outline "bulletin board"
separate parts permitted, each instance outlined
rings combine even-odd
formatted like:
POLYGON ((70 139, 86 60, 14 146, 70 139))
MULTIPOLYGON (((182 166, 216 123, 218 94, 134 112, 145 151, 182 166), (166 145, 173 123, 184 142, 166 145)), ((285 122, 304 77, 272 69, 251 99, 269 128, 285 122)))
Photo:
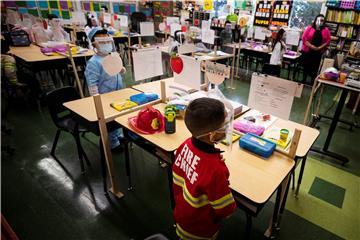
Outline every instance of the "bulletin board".
POLYGON ((37 1, 38 3, 40 16, 43 18, 47 18, 49 13, 54 14, 61 18, 66 19, 70 19, 71 17, 70 11, 73 11, 72 1, 62 1, 56 0, 58 1, 37 1))
POLYGON ((113 13, 117 14, 126 15, 130 16, 132 13, 136 11, 136 3, 121 3, 113 2, 113 13))
POLYGON ((156 1, 154 2, 153 3, 153 8, 154 22, 163 22, 164 18, 165 20, 167 16, 172 16, 173 4, 171 1, 156 1))
POLYGON ((88 12, 97 12, 99 15, 102 6, 106 6, 110 13, 110 5, 109 1, 81 1, 81 7, 83 11, 88 12))
POLYGON ((265 27, 269 26, 271 18, 272 10, 272 1, 263 0, 257 2, 255 14, 254 19, 254 25, 257 26, 265 26, 265 27))
POLYGON ((18 11, 19 14, 30 14, 34 16, 38 16, 39 13, 38 12, 36 1, 4 1, 5 7, 8 9, 15 10, 13 11, 18 11))
POLYGON ((34 16, 39 16, 43 18, 47 18, 49 13, 54 14, 61 18, 66 19, 70 19, 71 17, 70 12, 73 11, 73 6, 71 1, 50 0, 48 1, 45 0, 41 1, 4 1, 5 7, 19 12, 19 14, 30 14, 34 16))
POLYGON ((275 26, 288 26, 288 24, 291 12, 292 6, 292 1, 285 1, 275 0, 273 7, 272 14, 271 24, 275 26))

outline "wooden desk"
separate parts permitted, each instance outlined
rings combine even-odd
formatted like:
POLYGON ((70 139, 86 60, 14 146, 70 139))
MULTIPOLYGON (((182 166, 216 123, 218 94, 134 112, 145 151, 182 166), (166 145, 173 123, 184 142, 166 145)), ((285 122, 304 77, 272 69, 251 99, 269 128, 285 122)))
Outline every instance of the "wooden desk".
MULTIPOLYGON (((130 98, 130 96, 139 93, 139 91, 134 89, 129 88, 125 88, 120 90, 104 94, 101 94, 101 98, 104 112, 106 121, 107 122, 113 121, 120 113, 120 112, 111 107, 109 103, 118 102, 122 102, 130 98)), ((94 122, 98 121, 94 102, 93 97, 84 98, 64 103, 63 105, 70 110, 85 119, 90 122, 94 122)), ((125 111, 121 112, 122 113, 125 111)))
MULTIPOLYGON (((24 61, 29 63, 40 62, 58 60, 62 60, 67 59, 66 57, 61 55, 51 56, 44 55, 41 51, 39 46, 32 44, 30 46, 24 47, 10 47, 10 52, 8 52, 18 58, 22 59, 24 61)), ((72 56, 75 58, 86 57, 90 57, 94 55, 95 54, 93 50, 89 50, 82 54, 78 54, 72 56)))
POLYGON ((188 92, 195 91, 196 91, 189 87, 184 85, 179 84, 174 82, 174 78, 172 76, 171 78, 163 79, 151 82, 135 85, 132 86, 133 89, 143 92, 150 92, 158 94, 160 97, 161 92, 161 88, 160 81, 165 81, 166 89, 166 96, 168 97, 172 96, 176 93, 184 93, 176 88, 180 88, 183 89, 188 92), (171 88, 170 86, 174 86, 175 88, 171 88))
POLYGON ((223 59, 233 58, 234 56, 234 54, 231 54, 220 51, 217 51, 217 53, 215 56, 214 52, 206 53, 196 53, 195 52, 194 57, 201 61, 207 61, 205 60, 211 61, 215 61, 223 59))
MULTIPOLYGON (((254 154, 242 149, 238 146, 238 142, 234 142, 232 151, 227 151, 223 154, 230 172, 230 187, 234 192, 247 200, 247 204, 252 204, 263 206, 269 199, 276 190, 278 195, 274 209, 274 216, 272 222, 278 222, 277 218, 280 207, 280 203, 285 195, 284 193, 287 186, 287 182, 289 174, 293 169, 295 164, 294 160, 280 153, 276 152, 268 159, 264 159, 254 154)), ((191 136, 182 119, 176 119, 176 134, 167 134, 163 132, 149 135, 137 133, 128 123, 128 118, 137 115, 137 111, 132 113, 121 116, 114 120, 123 126, 125 136, 129 137, 128 132, 132 132, 138 135, 141 140, 137 139, 133 141, 143 147, 153 154, 168 162, 170 161, 168 169, 168 178, 172 204, 174 204, 172 193, 172 174, 171 165, 174 159, 174 152, 185 140, 191 136), (148 147, 149 142, 154 148, 148 147)), ((163 112, 166 104, 161 103, 153 106, 153 107, 163 112)), ((224 150, 230 150, 224 145, 220 144, 217 146, 224 150)), ((272 233, 273 223, 268 230, 272 233)), ((256 214, 261 210, 254 210, 256 214)), ((129 154, 125 155, 129 158, 129 154)), ((258 206, 253 207, 258 209, 258 206)))
POLYGON ((343 165, 349 161, 348 158, 339 154, 329 151, 329 146, 331 142, 334 133, 336 129, 337 124, 340 120, 340 116, 344 105, 349 91, 354 91, 360 93, 360 89, 349 86, 347 86, 344 84, 333 81, 325 80, 320 78, 316 78, 314 82, 311 94, 305 115, 304 120, 304 124, 308 124, 308 117, 310 114, 310 110, 314 96, 319 89, 321 89, 319 99, 317 104, 318 106, 315 112, 315 116, 316 116, 310 124, 311 126, 315 126, 317 122, 320 118, 319 117, 318 111, 320 104, 321 99, 321 95, 323 91, 323 86, 330 86, 335 87, 342 90, 342 92, 334 114, 332 118, 330 117, 332 119, 324 145, 322 149, 313 148, 312 151, 317 152, 324 155, 329 156, 340 161, 343 165))

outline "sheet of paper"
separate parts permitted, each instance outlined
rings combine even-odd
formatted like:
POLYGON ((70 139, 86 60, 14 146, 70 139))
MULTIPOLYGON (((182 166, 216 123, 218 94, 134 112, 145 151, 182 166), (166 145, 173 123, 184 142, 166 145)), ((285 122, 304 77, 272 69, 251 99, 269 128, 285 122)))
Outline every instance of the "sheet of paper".
POLYGON ((200 65, 201 61, 197 60, 192 57, 183 55, 179 55, 183 63, 183 67, 182 71, 178 74, 174 72, 174 82, 190 87, 197 90, 200 90, 201 80, 201 74, 200 65))
POLYGON ((213 30, 202 30, 202 42, 212 44, 214 44, 215 38, 215 31, 213 30))
POLYGON ((118 15, 118 19, 120 20, 120 26, 123 27, 128 27, 128 16, 124 15, 118 15))
POLYGON ((140 22, 140 32, 141 36, 154 36, 154 22, 140 22))
POLYGON ((298 31, 290 30, 286 32, 286 44, 296 46, 298 46, 300 38, 300 32, 298 31))
POLYGON ((254 39, 261 40, 265 40, 265 32, 262 30, 265 30, 261 27, 255 27, 255 30, 254 39))
POLYGON ((179 17, 167 17, 166 20, 167 25, 170 26, 171 26, 171 24, 175 23, 179 24, 180 22, 179 17))
POLYGON ((191 43, 192 44, 186 44, 188 43, 181 45, 178 47, 178 53, 181 54, 185 54, 192 53, 196 51, 196 49, 195 45, 191 43))
POLYGON ((298 83, 275 77, 262 75, 255 73, 252 76, 250 89, 248 101, 248 106, 259 111, 273 115, 279 117, 283 119, 289 119, 290 114, 293 101, 293 99, 296 93, 297 84, 298 83))
POLYGON ((84 13, 80 11, 75 11, 77 12, 72 12, 72 22, 74 23, 78 23, 84 25, 86 24, 86 20, 85 15, 84 13))
POLYGON ((211 22, 210 21, 202 20, 201 25, 202 30, 210 30, 211 22))
POLYGON ((109 24, 111 24, 111 19, 112 17, 110 13, 104 13, 104 17, 103 20, 104 18, 104 23, 109 24))
POLYGON ((135 81, 138 81, 150 78, 157 76, 163 75, 162 54, 160 49, 158 48, 149 48, 145 49, 140 49, 137 51, 132 53, 133 55, 133 68, 135 81))
POLYGON ((181 30, 181 25, 177 23, 172 23, 170 26, 170 30, 171 36, 174 36, 175 31, 180 30, 181 30))
POLYGON ((263 112, 253 109, 251 109, 240 117, 239 119, 248 119, 246 118, 252 117, 255 121, 254 123, 257 125, 264 127, 266 129, 270 127, 278 118, 276 116, 270 115, 270 119, 264 121, 262 117, 262 114, 270 114, 268 113, 263 112))
POLYGON ((247 31, 247 38, 252 39, 253 37, 254 32, 254 28, 253 27, 249 27, 247 31))

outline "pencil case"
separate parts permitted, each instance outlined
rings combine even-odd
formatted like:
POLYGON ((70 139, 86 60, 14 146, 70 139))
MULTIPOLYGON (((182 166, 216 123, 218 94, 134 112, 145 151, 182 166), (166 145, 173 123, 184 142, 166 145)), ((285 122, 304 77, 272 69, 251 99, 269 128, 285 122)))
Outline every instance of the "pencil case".
POLYGON ((271 156, 276 147, 275 143, 269 140, 260 137, 254 134, 248 133, 241 137, 239 143, 240 147, 248 150, 252 152, 265 158, 267 158, 271 156))
POLYGON ((266 129, 262 126, 257 125, 250 121, 244 119, 242 120, 241 120, 234 122, 233 127, 236 130, 243 133, 252 133, 259 136, 262 135, 265 130, 266 129))
POLYGON ((138 94, 137 94, 130 96, 130 100, 133 102, 138 103, 136 104, 140 105, 153 101, 157 99, 159 99, 158 95, 154 93, 140 93, 138 94))
POLYGON ((121 111, 132 108, 133 107, 138 106, 138 104, 134 102, 130 101, 124 101, 126 102, 118 103, 111 103, 110 106, 119 111, 121 111))

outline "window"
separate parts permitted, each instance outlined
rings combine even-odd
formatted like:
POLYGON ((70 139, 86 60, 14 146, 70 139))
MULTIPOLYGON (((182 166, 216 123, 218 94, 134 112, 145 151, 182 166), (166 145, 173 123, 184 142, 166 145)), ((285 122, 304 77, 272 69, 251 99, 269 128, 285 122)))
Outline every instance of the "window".
POLYGON ((320 13, 322 5, 324 1, 304 0, 294 0, 293 2, 292 13, 290 19, 290 27, 296 27, 300 28, 304 27, 305 28, 312 23, 316 15, 320 13))

